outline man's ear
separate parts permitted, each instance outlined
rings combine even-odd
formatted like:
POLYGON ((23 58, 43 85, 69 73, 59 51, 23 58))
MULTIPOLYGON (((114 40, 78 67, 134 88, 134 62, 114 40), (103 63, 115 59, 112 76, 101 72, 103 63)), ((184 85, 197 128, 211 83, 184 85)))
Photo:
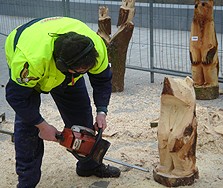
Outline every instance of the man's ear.
POLYGON ((62 72, 68 72, 68 66, 66 64, 64 59, 62 58, 56 58, 55 62, 57 69, 58 69, 62 72))

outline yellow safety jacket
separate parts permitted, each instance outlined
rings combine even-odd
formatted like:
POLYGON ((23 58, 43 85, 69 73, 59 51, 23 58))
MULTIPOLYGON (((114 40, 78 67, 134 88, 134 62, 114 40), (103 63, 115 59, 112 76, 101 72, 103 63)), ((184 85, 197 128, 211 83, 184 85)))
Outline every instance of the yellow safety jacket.
MULTIPOLYGON (((65 80, 65 75, 60 72, 56 67, 55 62, 53 56, 54 46, 54 42, 57 38, 49 36, 49 33, 56 33, 61 34, 73 31, 82 35, 89 36, 87 37, 91 38, 99 55, 96 66, 88 71, 92 74, 96 74, 100 73, 106 69, 108 65, 107 49, 101 37, 94 31, 90 29, 87 25, 80 21, 72 18, 64 17, 50 17, 48 18, 44 18, 28 27, 23 31, 19 38, 15 50, 13 44, 17 29, 13 30, 9 35, 6 40, 5 47, 6 57, 9 67, 11 71, 11 79, 19 85, 32 88, 38 85, 41 91, 48 92, 55 87, 61 84, 65 80)), ((76 81, 84 75, 81 75, 73 80, 76 81)))

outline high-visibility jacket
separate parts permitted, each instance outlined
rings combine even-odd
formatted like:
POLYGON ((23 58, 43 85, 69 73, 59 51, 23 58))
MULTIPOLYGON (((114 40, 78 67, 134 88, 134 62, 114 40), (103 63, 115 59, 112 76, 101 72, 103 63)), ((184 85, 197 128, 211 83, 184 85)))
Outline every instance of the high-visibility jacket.
MULTIPOLYGON (((61 34, 73 31, 82 35, 89 36, 87 37, 91 38, 99 55, 96 66, 89 70, 89 73, 94 74, 98 74, 105 70, 108 66, 108 62, 107 51, 106 47, 103 41, 100 36, 99 36, 85 24, 78 20, 72 18, 64 17, 51 17, 47 18, 44 18, 29 26, 25 28, 19 38, 15 48, 14 47, 14 41, 17 29, 13 30, 7 38, 5 45, 6 58, 11 72, 11 79, 19 85, 27 87, 32 88, 38 85, 41 91, 45 92, 49 92, 53 88, 61 84, 65 80, 65 75, 60 72, 56 67, 55 62, 53 56, 54 46, 54 42, 56 38, 49 35, 49 33, 56 33, 61 34)), ((74 82, 78 80, 78 79, 84 75, 80 75, 79 77, 75 78, 74 82)))

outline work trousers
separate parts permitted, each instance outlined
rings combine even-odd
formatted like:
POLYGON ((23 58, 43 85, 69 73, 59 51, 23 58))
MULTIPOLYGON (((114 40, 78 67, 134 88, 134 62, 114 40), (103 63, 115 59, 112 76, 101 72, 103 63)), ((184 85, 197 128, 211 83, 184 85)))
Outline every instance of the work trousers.
MULTIPOLYGON (((39 130, 33 125, 27 125, 17 114, 15 117, 15 140, 16 162, 16 170, 18 177, 19 182, 17 186, 19 188, 34 188, 38 183, 40 179, 41 175, 41 168, 42 160, 44 152, 44 145, 43 140, 38 137, 39 130)), ((65 127, 69 128, 73 125, 79 125, 87 127, 93 129, 93 122, 92 109, 90 103, 90 99, 86 87, 85 82, 83 77, 78 80, 74 86, 69 86, 65 87, 61 85, 55 88, 50 92, 55 102, 63 120, 65 125, 65 127)), ((84 170, 89 170, 94 168, 98 165, 95 161, 91 160, 87 162, 77 161, 77 167, 84 170)), ((39 106, 41 102, 40 95, 35 92, 32 97, 35 98, 36 105, 39 106)))

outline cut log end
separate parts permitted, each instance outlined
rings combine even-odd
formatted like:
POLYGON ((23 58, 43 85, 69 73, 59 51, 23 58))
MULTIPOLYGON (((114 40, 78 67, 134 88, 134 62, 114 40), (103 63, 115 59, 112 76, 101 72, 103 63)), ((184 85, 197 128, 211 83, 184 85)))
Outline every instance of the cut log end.
POLYGON ((194 90, 195 88, 196 99, 199 100, 208 100, 215 99, 219 97, 219 86, 205 87, 196 87, 195 85, 194 90))
POLYGON ((190 176, 184 177, 180 177, 170 176, 166 175, 165 177, 165 174, 161 174, 156 171, 156 169, 154 169, 153 172, 153 176, 155 181, 167 187, 171 187, 186 186, 192 185, 192 184, 196 181, 194 180, 199 178, 199 174, 197 169, 195 173, 190 176))

